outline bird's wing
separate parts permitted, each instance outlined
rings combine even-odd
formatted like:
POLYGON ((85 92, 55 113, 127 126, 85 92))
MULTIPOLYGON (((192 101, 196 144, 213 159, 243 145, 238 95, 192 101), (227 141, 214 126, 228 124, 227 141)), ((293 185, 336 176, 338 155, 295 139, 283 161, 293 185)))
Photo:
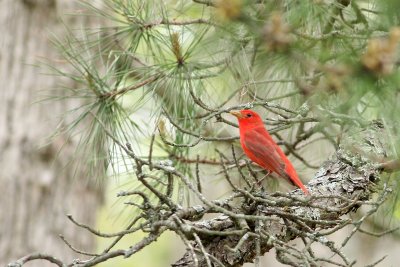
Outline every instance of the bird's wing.
POLYGON ((268 133, 266 134, 256 128, 244 134, 244 144, 249 151, 258 159, 256 160, 252 159, 265 168, 266 168, 277 173, 278 175, 283 176, 285 175, 285 163, 281 158, 276 148, 276 145, 273 140, 268 138, 268 133))

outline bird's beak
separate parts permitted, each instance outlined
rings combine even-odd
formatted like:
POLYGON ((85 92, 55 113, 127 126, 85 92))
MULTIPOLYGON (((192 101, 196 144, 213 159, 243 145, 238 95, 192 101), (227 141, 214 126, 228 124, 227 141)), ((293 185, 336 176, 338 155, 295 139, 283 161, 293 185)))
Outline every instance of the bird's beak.
POLYGON ((240 111, 233 110, 229 112, 229 113, 233 115, 239 119, 244 117, 241 113, 240 111))

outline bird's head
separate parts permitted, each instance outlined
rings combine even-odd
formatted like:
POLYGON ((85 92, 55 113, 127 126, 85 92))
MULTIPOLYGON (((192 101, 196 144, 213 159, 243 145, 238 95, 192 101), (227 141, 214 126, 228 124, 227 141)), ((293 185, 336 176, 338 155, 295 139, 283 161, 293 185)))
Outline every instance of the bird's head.
POLYGON ((234 110, 229 112, 231 114, 238 118, 239 124, 263 124, 262 120, 258 113, 254 112, 256 111, 248 110, 240 110, 238 111, 234 110))

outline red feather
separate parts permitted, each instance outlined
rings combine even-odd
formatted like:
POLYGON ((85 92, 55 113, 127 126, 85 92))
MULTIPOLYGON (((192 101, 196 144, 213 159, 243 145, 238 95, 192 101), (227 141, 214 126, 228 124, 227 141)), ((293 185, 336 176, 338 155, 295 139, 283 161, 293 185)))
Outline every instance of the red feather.
POLYGON ((253 161, 265 169, 274 172, 280 176, 287 179, 292 183, 302 189, 305 194, 310 194, 299 178, 293 166, 281 149, 274 141, 265 127, 261 118, 257 113, 251 110, 242 110, 240 111, 231 111, 231 113, 237 117, 239 122, 240 136, 241 145, 246 155, 253 161))

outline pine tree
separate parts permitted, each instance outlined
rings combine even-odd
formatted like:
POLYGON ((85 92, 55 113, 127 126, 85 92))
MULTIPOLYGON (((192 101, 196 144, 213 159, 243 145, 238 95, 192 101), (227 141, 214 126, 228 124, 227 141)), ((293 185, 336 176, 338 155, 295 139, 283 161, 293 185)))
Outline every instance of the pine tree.
POLYGON ((363 225, 374 216, 387 213, 395 204, 397 182, 387 174, 399 170, 397 126, 399 75, 397 51, 400 33, 397 1, 348 0, 328 1, 309 0, 301 1, 223 0, 163 1, 107 0, 105 9, 99 9, 86 2, 85 6, 107 21, 107 27, 89 29, 86 36, 71 35, 57 42, 68 62, 75 68, 75 73, 60 73, 77 81, 81 85, 69 89, 69 97, 83 99, 88 103, 75 111, 77 120, 67 128, 73 132, 85 119, 92 122, 80 147, 91 155, 93 169, 105 163, 111 176, 128 176, 130 186, 118 194, 126 204, 130 222, 126 229, 118 229, 113 233, 103 233, 70 218, 76 225, 102 237, 114 237, 109 247, 88 261, 77 263, 86 267, 120 256, 129 257, 156 241, 167 229, 182 238, 188 252, 172 266, 240 266, 249 261, 260 267, 259 257, 273 248, 276 252, 276 260, 291 266, 351 266, 360 255, 345 256, 342 249, 357 232, 376 234, 363 230, 363 225), (304 196, 300 190, 279 187, 276 180, 244 157, 239 145, 236 121, 229 114, 229 110, 256 109, 262 116, 268 129, 292 161, 312 196, 304 196), (142 240, 124 249, 113 249, 122 237, 142 230, 147 234, 142 240), (353 227, 352 233, 339 243, 329 240, 331 234, 341 231, 345 227, 353 227), (317 243, 336 257, 324 257, 313 251, 317 243), (290 244, 293 239, 302 240, 302 246, 290 244), (357 216, 348 216, 364 206, 357 216), (108 153, 101 153, 104 146, 109 148, 108 153))

